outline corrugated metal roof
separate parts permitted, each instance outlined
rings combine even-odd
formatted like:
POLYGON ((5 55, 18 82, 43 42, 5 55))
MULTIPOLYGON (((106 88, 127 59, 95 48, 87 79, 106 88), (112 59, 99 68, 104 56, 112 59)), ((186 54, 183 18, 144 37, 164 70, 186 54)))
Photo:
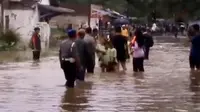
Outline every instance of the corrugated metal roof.
POLYGON ((38 4, 38 5, 40 9, 41 10, 45 9, 52 12, 66 13, 72 13, 76 11, 73 10, 68 8, 56 7, 48 5, 44 5, 38 4))
POLYGON ((102 15, 110 15, 112 14, 103 10, 95 9, 91 9, 95 11, 96 11, 102 15))

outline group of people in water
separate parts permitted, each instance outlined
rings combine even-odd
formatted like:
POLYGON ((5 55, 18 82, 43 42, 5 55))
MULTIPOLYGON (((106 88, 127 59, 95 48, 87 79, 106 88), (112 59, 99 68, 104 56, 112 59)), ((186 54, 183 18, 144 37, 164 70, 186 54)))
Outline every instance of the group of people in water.
MULTIPOLYGON (((63 69, 65 75, 66 81, 66 86, 74 88, 74 83, 76 79, 83 81, 85 80, 85 76, 86 72, 93 74, 95 68, 96 54, 98 58, 98 63, 101 68, 102 72, 118 72, 121 64, 124 73, 127 70, 126 63, 132 55, 133 72, 144 72, 144 60, 149 58, 149 53, 150 49, 154 44, 152 36, 150 30, 142 28, 137 28, 131 33, 125 25, 121 26, 118 26, 114 28, 114 33, 110 36, 106 37, 98 35, 98 30, 93 28, 93 30, 89 27, 84 29, 82 28, 77 31, 73 29, 68 29, 66 38, 62 42, 60 45, 59 56, 61 68, 63 69)), ((188 32, 188 36, 190 37, 191 45, 190 53, 189 58, 189 62, 191 70, 200 70, 200 45, 199 47, 200 41, 200 27, 198 24, 190 25, 188 32)), ((41 28, 35 27, 34 32, 29 44, 33 51, 33 60, 39 60, 40 56, 41 48, 41 42, 39 33, 41 28)))
POLYGON ((126 63, 132 54, 133 60, 133 72, 144 72, 144 59, 148 59, 149 50, 153 45, 153 39, 149 31, 145 31, 140 29, 135 29, 133 37, 130 37, 127 28, 124 28, 124 26, 116 26, 115 29, 115 34, 109 38, 97 35, 98 30, 93 30, 89 27, 84 29, 80 29, 77 31, 73 29, 67 30, 68 38, 64 39, 61 44, 59 53, 60 65, 64 72, 66 80, 66 86, 72 88, 74 87, 74 83, 76 79, 83 81, 85 80, 85 76, 86 72, 92 75, 94 72, 96 56, 98 57, 98 63, 101 68, 102 72, 119 72, 119 65, 121 65, 124 73, 127 70, 126 63))

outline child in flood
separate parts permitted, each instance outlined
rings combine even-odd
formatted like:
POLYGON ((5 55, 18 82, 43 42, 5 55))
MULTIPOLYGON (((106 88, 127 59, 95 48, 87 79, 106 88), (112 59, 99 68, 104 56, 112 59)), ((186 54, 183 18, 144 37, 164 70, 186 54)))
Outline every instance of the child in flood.
POLYGON ((99 40, 97 44, 96 49, 97 55, 99 59, 98 59, 100 67, 101 67, 102 72, 103 72, 105 68, 105 64, 104 59, 106 53, 105 40, 104 38, 99 38, 99 40))
POLYGON ((99 58, 99 62, 102 72, 110 72, 115 70, 116 60, 116 49, 112 47, 112 45, 105 41, 107 40, 104 39, 102 37, 97 45, 97 54, 99 58))
POLYGON ((143 65, 144 61, 144 55, 145 57, 144 48, 144 38, 142 32, 138 29, 137 31, 136 29, 135 36, 136 36, 134 44, 132 47, 133 53, 133 71, 136 72, 144 72, 144 63, 143 65))
POLYGON ((108 55, 109 59, 108 65, 106 69, 107 72, 114 72, 116 68, 117 64, 117 60, 116 59, 117 55, 117 51, 116 50, 113 46, 111 42, 110 42, 106 45, 108 45, 107 54, 105 55, 108 55))

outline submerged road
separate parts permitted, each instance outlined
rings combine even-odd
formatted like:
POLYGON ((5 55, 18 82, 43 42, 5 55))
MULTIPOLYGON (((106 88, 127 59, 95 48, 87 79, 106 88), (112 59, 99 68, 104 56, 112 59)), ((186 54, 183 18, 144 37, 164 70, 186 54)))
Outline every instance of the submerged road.
POLYGON ((63 86, 65 82, 63 73, 59 67, 58 57, 49 57, 42 59, 40 63, 26 62, 22 62, 2 64, 0 66, 0 112, 200 112, 200 87, 198 86, 200 83, 200 74, 196 73, 190 73, 188 61, 189 47, 184 47, 182 43, 171 38, 162 38, 160 37, 155 40, 155 44, 150 53, 150 60, 145 62, 145 74, 133 74, 132 69, 132 64, 127 62, 128 70, 126 74, 112 73, 101 73, 99 68, 97 65, 95 75, 87 75, 86 82, 77 82, 75 89, 67 89, 63 86))

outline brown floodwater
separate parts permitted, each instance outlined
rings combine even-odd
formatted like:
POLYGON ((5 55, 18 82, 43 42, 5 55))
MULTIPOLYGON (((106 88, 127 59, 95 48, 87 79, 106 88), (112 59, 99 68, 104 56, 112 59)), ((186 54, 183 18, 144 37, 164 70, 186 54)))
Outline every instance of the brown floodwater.
POLYGON ((4 63, 0 65, 0 112, 200 112, 200 74, 190 72, 188 61, 189 48, 184 46, 180 41, 167 37, 160 37, 155 40, 155 44, 150 53, 150 60, 145 62, 145 73, 141 74, 133 74, 132 69, 132 64, 128 61, 128 69, 126 74, 118 73, 101 73, 99 68, 97 65, 95 75, 87 75, 86 82, 77 82, 75 89, 67 89, 63 86, 65 82, 64 76, 59 64, 57 57, 53 56, 42 58, 40 62, 24 61, 26 62, 14 62, 4 63))

